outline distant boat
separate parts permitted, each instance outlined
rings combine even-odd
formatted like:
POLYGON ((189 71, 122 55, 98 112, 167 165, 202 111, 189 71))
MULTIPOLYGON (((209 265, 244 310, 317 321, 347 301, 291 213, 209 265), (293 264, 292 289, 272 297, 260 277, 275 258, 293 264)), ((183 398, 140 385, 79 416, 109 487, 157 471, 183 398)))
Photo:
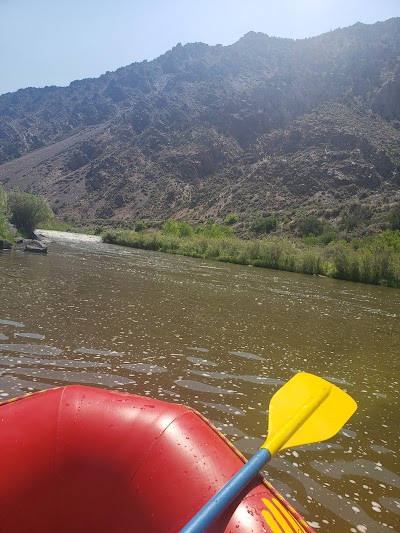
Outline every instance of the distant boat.
POLYGON ((47 245, 42 242, 38 240, 26 240, 28 241, 24 241, 25 245, 25 251, 40 253, 47 253, 48 248, 47 245))
MULTIPOLYGON (((0 442, 0 531, 37 531, 44 532, 63 531, 161 533, 177 533, 197 512, 243 465, 245 459, 202 415, 188 407, 130 394, 78 385, 72 385, 35 393, 0 404, 1 433, 0 442)), ((310 533, 314 531, 271 485, 259 474, 240 494, 208 529, 208 533, 238 532, 243 533, 310 533)))

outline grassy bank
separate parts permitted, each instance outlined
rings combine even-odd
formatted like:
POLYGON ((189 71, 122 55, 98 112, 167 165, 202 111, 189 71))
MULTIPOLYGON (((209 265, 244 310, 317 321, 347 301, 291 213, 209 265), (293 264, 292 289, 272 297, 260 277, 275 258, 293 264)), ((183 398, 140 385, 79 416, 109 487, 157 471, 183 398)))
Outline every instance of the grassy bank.
POLYGON ((108 243, 150 250, 233 263, 314 275, 321 275, 340 279, 392 287, 400 287, 400 231, 386 231, 375 237, 349 243, 342 241, 332 242, 325 246, 308 244, 300 239, 279 238, 270 236, 255 240, 242 240, 230 235, 211 236, 191 232, 187 235, 181 235, 179 231, 172 232, 165 231, 146 230, 142 231, 124 230, 109 231, 103 235, 103 241, 108 243))

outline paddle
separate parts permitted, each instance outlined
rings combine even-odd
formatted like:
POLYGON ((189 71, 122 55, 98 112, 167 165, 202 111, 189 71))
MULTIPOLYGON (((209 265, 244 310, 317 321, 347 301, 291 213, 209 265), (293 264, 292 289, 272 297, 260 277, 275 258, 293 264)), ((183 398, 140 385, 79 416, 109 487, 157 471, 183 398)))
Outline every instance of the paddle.
POLYGON ((189 522, 179 533, 201 533, 218 517, 267 462, 277 453, 285 449, 328 439, 337 433, 357 409, 357 404, 347 393, 323 379, 308 373, 299 373, 292 378, 272 397, 269 408, 268 436, 265 442, 256 453, 235 475, 189 522))

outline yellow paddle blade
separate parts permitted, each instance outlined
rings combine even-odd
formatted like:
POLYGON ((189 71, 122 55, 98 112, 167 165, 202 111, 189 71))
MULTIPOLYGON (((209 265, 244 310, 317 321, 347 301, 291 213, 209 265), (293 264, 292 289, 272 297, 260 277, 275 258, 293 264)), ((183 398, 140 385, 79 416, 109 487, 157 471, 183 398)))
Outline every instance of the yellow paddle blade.
POLYGON ((357 409, 357 404, 349 395, 336 386, 321 378, 307 373, 298 373, 274 394, 271 400, 269 408, 268 438, 261 448, 267 448, 272 455, 280 451, 288 448, 329 439, 337 433, 357 409))

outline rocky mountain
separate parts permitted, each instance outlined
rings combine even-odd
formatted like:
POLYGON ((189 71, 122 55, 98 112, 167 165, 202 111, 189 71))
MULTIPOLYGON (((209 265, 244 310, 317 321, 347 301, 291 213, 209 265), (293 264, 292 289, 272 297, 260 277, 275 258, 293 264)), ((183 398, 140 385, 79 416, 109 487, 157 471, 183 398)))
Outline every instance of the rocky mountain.
POLYGON ((356 202, 372 209, 374 223, 383 224, 388 207, 400 201, 400 17, 371 25, 358 24, 304 40, 280 39, 251 31, 232 46, 210 46, 199 43, 177 46, 153 61, 132 64, 94 79, 74 81, 67 87, 28 88, 0 96, 0 183, 6 188, 18 187, 44 195, 59 214, 77 220, 95 221, 181 218, 201 221, 210 216, 221 218, 232 212, 238 212, 242 220, 250 219, 257 212, 277 215, 283 224, 289 225, 301 216, 312 214, 338 222, 356 202))

